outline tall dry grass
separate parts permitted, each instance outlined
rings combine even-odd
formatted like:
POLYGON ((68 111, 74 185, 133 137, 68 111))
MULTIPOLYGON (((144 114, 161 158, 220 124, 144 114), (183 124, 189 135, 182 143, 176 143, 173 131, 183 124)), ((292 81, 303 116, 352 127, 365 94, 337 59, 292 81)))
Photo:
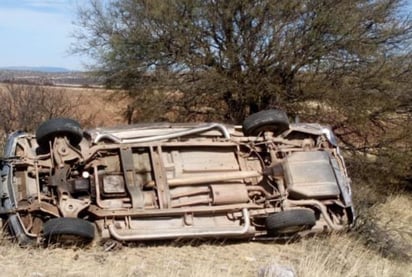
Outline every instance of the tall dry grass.
POLYGON ((91 247, 87 249, 35 248, 22 249, 8 241, 2 241, 0 248, 0 262, 2 266, 0 276, 72 276, 194 276, 257 276, 259 271, 265 266, 274 262, 293 267, 298 276, 340 276, 409 276, 412 271, 412 267, 410 263, 382 257, 379 253, 367 248, 362 241, 349 234, 334 234, 330 236, 305 239, 291 244, 281 244, 270 242, 227 242, 223 243, 211 242, 199 244, 166 242, 158 244, 131 246, 107 252, 100 246, 91 247))

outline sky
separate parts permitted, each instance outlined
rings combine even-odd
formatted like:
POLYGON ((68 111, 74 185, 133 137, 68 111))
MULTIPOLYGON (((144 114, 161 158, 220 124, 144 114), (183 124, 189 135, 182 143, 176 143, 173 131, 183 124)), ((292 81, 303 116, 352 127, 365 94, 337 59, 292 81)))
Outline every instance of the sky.
MULTIPOLYGON (((17 66, 44 66, 63 67, 72 70, 81 70, 85 69, 85 64, 90 63, 87 57, 70 54, 69 49, 70 45, 75 42, 72 36, 75 27, 72 23, 76 18, 76 12, 79 5, 85 5, 87 0, 0 0, 0 67, 17 66)), ((408 6, 407 10, 412 11, 412 0, 405 0, 408 6)))
POLYGON ((76 41, 72 37, 75 27, 72 23, 76 18, 77 6, 87 3, 83 0, 0 0, 0 67, 17 66, 46 66, 61 67, 73 70, 83 70, 88 58, 75 55, 69 53, 69 46, 76 41))

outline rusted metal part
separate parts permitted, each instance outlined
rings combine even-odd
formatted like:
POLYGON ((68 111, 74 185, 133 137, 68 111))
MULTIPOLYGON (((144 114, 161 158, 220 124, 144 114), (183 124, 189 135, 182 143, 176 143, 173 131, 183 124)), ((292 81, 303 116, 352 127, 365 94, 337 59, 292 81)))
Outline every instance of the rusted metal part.
POLYGON ((186 200, 182 200, 178 199, 179 200, 173 200, 171 203, 171 208, 177 208, 186 206, 190 206, 202 204, 207 205, 211 203, 212 203, 212 198, 208 195, 198 195, 196 196, 190 197, 190 198, 186 200))
POLYGON ((254 185, 256 186, 247 186, 247 191, 258 191, 262 193, 263 195, 269 199, 275 196, 271 194, 266 190, 262 187, 260 186, 254 185))
POLYGON ((330 198, 337 198, 340 193, 337 180, 337 177, 331 164, 330 154, 325 151, 299 151, 301 152, 296 152, 287 157, 283 163, 282 163, 284 175, 289 194, 297 198, 309 199, 330 198))
MULTIPOLYGON (((108 151, 113 150, 117 151, 121 145, 112 143, 110 144, 102 144, 92 145, 82 150, 82 154, 84 158, 84 163, 93 162, 93 158, 100 152, 108 151)), ((161 143, 162 147, 178 147, 187 148, 195 146, 198 147, 210 147, 211 143, 210 139, 203 141, 186 141, 182 142, 174 141, 166 141, 161 143)), ((160 144, 156 142, 147 142, 145 143, 127 143, 127 146, 131 148, 142 148, 140 147, 146 148, 155 147, 160 144)), ((213 141, 213 146, 221 148, 230 147, 237 147, 239 143, 231 141, 213 141)))
POLYGON ((194 195, 202 194, 204 193, 209 194, 210 192, 210 188, 206 186, 202 187, 194 187, 196 188, 191 187, 187 186, 189 187, 180 187, 181 190, 177 190, 175 189, 170 191, 172 200, 175 199, 182 197, 186 197, 194 195))
POLYGON ((59 166, 57 167, 63 167, 66 162, 72 161, 77 159, 80 160, 82 159, 82 155, 80 151, 74 147, 69 143, 67 138, 63 138, 59 137, 54 140, 54 141, 52 150, 55 163, 59 166))
POLYGON ((150 155, 152 159, 152 166, 155 179, 156 188, 159 201, 159 205, 160 209, 166 209, 170 207, 170 194, 167 178, 164 169, 163 161, 161 157, 161 150, 160 146, 155 147, 150 147, 150 155))
POLYGON ((150 142, 155 141, 164 140, 186 136, 204 132, 215 129, 219 130, 225 138, 230 139, 230 133, 224 125, 216 123, 210 124, 193 128, 187 130, 172 132, 169 134, 139 138, 125 138, 123 139, 111 134, 107 133, 99 133, 96 137, 93 142, 95 144, 104 139, 110 140, 116 143, 137 143, 150 142))
POLYGON ((114 224, 109 224, 108 227, 111 236, 118 240, 123 241, 146 240, 160 239, 183 238, 193 238, 206 237, 223 236, 227 237, 236 236, 241 236, 247 234, 251 226, 249 213, 247 208, 242 209, 243 226, 235 229, 231 228, 227 228, 226 230, 211 230, 207 228, 194 231, 193 232, 193 228, 187 230, 183 229, 179 232, 173 233, 169 232, 159 233, 148 232, 145 234, 123 234, 118 230, 114 224))
POLYGON ((89 199, 75 199, 66 194, 67 195, 63 195, 60 199, 59 207, 63 217, 73 217, 73 218, 77 217, 80 212, 85 209, 91 204, 91 200, 89 199))
POLYGON ((138 218, 141 217, 172 216, 177 215, 182 215, 186 213, 201 214, 211 214, 221 212, 235 212, 240 210, 246 208, 250 210, 255 209, 259 209, 263 208, 263 205, 244 203, 240 204, 236 204, 217 206, 198 206, 178 208, 160 209, 145 210, 125 209, 117 209, 115 210, 103 209, 96 206, 92 205, 88 208, 88 212, 99 218, 109 218, 130 216, 138 218))
POLYGON ((108 209, 110 210, 116 208, 127 208, 125 207, 124 206, 124 202, 129 201, 130 201, 130 198, 124 198, 116 199, 118 204, 117 205, 113 204, 113 201, 102 200, 101 197, 100 187, 99 183, 100 178, 99 175, 98 166, 96 163, 93 167, 94 175, 94 187, 96 195, 95 203, 99 208, 104 209, 108 209))
POLYGON ((130 197, 132 201, 132 208, 144 208, 144 197, 141 184, 138 183, 135 176, 134 164, 132 154, 130 147, 120 147, 120 156, 126 187, 129 193, 130 197))
POLYGON ((35 163, 39 170, 40 172, 41 168, 47 168, 49 171, 53 166, 53 165, 50 159, 46 160, 42 160, 38 158, 21 158, 19 159, 13 159, 13 160, 9 162, 12 163, 16 166, 35 166, 35 163))
POLYGON ((39 175, 39 171, 37 163, 37 162, 36 160, 34 164, 35 170, 34 169, 35 173, 36 183, 37 199, 39 203, 40 206, 41 202, 41 197, 40 186, 39 175))
POLYGON ((20 215, 18 214, 16 214, 16 218, 22 228, 22 230, 25 236, 29 237, 30 238, 34 238, 34 239, 38 238, 38 234, 33 233, 29 232, 24 224, 23 220, 22 220, 20 215))
POLYGON ((24 216, 21 217, 21 221, 22 221, 28 233, 30 233, 34 235, 38 235, 40 234, 42 230, 43 222, 39 217, 35 216, 34 216, 30 213, 29 213, 24 216))
MULTIPOLYGON (((77 217, 79 213, 90 205, 91 201, 90 199, 76 199, 71 196, 70 191, 69 185, 67 179, 70 169, 69 165, 65 164, 61 165, 60 162, 55 170, 55 174, 51 176, 49 182, 47 186, 54 187, 57 193, 58 206, 60 211, 63 216, 68 217, 77 217)), ((37 187, 40 181, 37 181, 37 187)), ((41 194, 38 199, 41 200, 41 194)), ((40 187, 38 192, 40 195, 40 187)))
MULTIPOLYGON (((216 173, 210 174, 196 174, 196 175, 170 179, 167 180, 167 184, 171 187, 185 186, 192 185, 199 185, 226 181, 247 179, 245 178, 261 177, 262 175, 261 173, 254 171, 237 171, 235 172, 216 173)), ((154 186, 155 182, 149 182, 146 186, 154 186)))
POLYGON ((38 201, 31 203, 27 208, 21 209, 19 210, 30 212, 41 211, 45 213, 46 214, 52 215, 56 217, 60 217, 59 208, 58 210, 57 206, 44 201, 38 201))
POLYGON ((242 184, 227 184, 223 185, 210 185, 212 197, 213 205, 220 205, 240 203, 245 203, 249 202, 249 197, 248 192, 246 188, 246 185, 242 184))

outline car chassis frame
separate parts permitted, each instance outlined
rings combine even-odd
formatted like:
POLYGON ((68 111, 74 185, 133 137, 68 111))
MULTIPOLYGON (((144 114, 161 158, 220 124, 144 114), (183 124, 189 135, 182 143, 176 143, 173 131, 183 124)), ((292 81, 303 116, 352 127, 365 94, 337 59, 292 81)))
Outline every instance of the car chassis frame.
POLYGON ((164 123, 132 125, 112 128, 98 128, 82 131, 76 123, 67 119, 57 119, 46 122, 46 132, 40 126, 36 134, 16 132, 9 136, 2 162, 2 177, 0 214, 12 235, 20 244, 39 243, 75 236, 89 241, 95 238, 131 241, 191 238, 240 238, 265 239, 347 229, 353 225, 355 217, 351 193, 351 182, 333 132, 327 127, 318 124, 306 123, 287 124, 287 128, 277 129, 273 120, 280 112, 276 110, 269 110, 252 117, 252 124, 259 124, 258 129, 250 129, 248 125, 239 126, 216 123, 198 124, 178 124, 164 123))

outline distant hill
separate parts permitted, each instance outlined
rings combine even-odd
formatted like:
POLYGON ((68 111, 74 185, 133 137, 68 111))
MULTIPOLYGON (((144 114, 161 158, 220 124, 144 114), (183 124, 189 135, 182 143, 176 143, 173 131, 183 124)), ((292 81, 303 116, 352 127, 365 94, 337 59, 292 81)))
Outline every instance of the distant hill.
POLYGON ((19 66, 12 66, 10 67, 0 67, 0 70, 4 70, 21 71, 39 72, 50 73, 65 73, 73 71, 68 69, 67 68, 57 67, 46 67, 48 66, 39 67, 19 66))
POLYGON ((93 76, 90 72, 80 71, 72 71, 64 68, 52 67, 0 67, 0 83, 9 83, 30 84, 35 85, 78 86, 102 86, 103 81, 97 77, 93 76))

